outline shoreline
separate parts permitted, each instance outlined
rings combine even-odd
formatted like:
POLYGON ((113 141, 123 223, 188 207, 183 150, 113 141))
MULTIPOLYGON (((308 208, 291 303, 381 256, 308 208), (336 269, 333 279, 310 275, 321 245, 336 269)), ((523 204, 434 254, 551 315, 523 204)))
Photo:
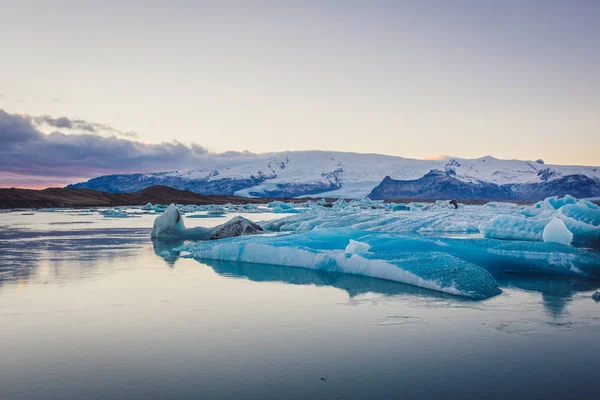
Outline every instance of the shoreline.
MULTIPOLYGON (((310 200, 317 201, 323 198, 317 195, 313 197, 291 198, 275 198, 271 197, 251 198, 228 195, 203 195, 166 186, 153 186, 136 192, 126 193, 114 193, 102 192, 89 189, 63 188, 50 188, 41 190, 10 188, 11 189, 0 188, 0 209, 7 210, 26 210, 45 208, 75 208, 133 206, 142 206, 148 203, 166 205, 171 203, 203 205, 214 204, 264 204, 274 201, 280 201, 298 203, 305 202, 310 200)), ((384 201, 388 203, 433 202, 437 200, 451 200, 449 199, 428 199, 403 198, 384 201)), ((469 205, 481 205, 495 200, 455 199, 461 203, 469 205)), ((535 203, 514 201, 510 203, 526 205, 535 203)), ((328 203, 336 202, 337 198, 325 198, 328 203)), ((592 201, 596 204, 600 205, 600 201, 592 201)))

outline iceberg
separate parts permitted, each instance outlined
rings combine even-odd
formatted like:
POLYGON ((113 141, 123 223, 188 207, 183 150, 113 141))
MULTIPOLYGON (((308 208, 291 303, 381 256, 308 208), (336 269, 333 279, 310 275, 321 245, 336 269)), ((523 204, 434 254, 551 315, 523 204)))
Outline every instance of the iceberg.
POLYGON ((550 222, 550 218, 538 219, 529 219, 520 215, 499 215, 479 225, 478 229, 485 237, 490 238, 512 240, 520 240, 543 241, 543 232, 545 228, 550 222))
POLYGON ((101 210, 98 212, 106 218, 128 218, 133 216, 124 211, 119 209, 110 209, 108 210, 101 210))
POLYGON ((563 198, 554 197, 548 198, 530 207, 525 207, 511 214, 502 214, 482 223, 478 228, 484 236, 490 238, 518 240, 551 241, 566 244, 572 244, 578 246, 600 248, 600 208, 595 204, 585 200, 578 200, 568 195, 563 198))
POLYGON ((281 201, 275 201, 268 204, 267 203, 267 207, 271 209, 271 212, 276 213, 301 213, 302 211, 294 207, 294 204, 291 204, 285 203, 281 201))
MULTIPOLYGON (((483 206, 462 205, 458 208, 448 207, 448 202, 408 204, 409 210, 392 211, 396 205, 369 201, 362 199, 349 202, 338 200, 330 207, 320 206, 313 202, 294 206, 303 207, 303 212, 256 224, 239 216, 215 228, 186 228, 182 216, 175 205, 171 205, 155 221, 152 233, 153 239, 180 241, 171 247, 170 260, 181 256, 205 260, 239 262, 310 269, 376 278, 475 299, 484 299, 501 293, 496 280, 511 275, 543 275, 560 279, 565 276, 596 283, 600 277, 600 253, 597 239, 600 222, 599 209, 595 204, 568 197, 547 199, 532 206, 494 204, 483 206), (192 244, 183 240, 199 240, 192 244)), ((276 207, 295 208, 290 204, 274 202, 260 209, 271 210, 276 207)), ((244 211, 243 207, 225 206, 229 213, 233 210, 244 211)))
POLYGON ((369 250, 370 246, 366 243, 359 242, 352 239, 350 239, 349 243, 345 249, 345 253, 348 254, 357 254, 362 255, 366 254, 369 250))
POLYGON ((223 224, 212 228, 205 228, 201 227, 193 228, 186 228, 184 222, 183 218, 176 206, 171 203, 164 212, 155 219, 151 234, 151 238, 158 240, 213 240, 245 235, 251 235, 265 232, 263 228, 241 216, 235 217, 223 224))
POLYGON ((545 226, 542 233, 542 237, 544 242, 549 242, 558 243, 566 245, 570 245, 573 239, 573 234, 570 232, 561 219, 555 217, 545 226))
MULTIPOLYGON (((420 287, 475 299, 485 299, 496 295, 501 292, 496 281, 488 271, 474 264, 443 252, 408 251, 400 253, 375 251, 359 254, 355 252, 348 254, 345 250, 349 246, 363 250, 366 246, 381 243, 381 235, 374 235, 363 232, 343 229, 317 230, 305 233, 267 236, 239 237, 216 241, 207 241, 185 244, 177 250, 188 253, 186 257, 209 260, 232 261, 303 268, 351 274, 405 283, 420 287), (361 243, 353 246, 350 240, 361 243)), ((403 245, 404 237, 395 237, 396 248, 403 245)))

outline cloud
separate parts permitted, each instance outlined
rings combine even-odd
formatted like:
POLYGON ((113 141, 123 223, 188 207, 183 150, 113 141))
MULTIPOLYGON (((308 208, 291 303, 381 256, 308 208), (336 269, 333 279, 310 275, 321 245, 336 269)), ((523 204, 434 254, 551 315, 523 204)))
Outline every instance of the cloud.
POLYGON ((89 133, 93 133, 106 132, 128 137, 135 138, 139 136, 134 132, 123 132, 109 125, 87 121, 82 119, 73 119, 66 117, 60 117, 56 118, 48 115, 44 115, 40 116, 27 116, 28 119, 38 126, 49 126, 54 128, 88 132, 89 133))
MULTIPOLYGON (((193 168, 199 168, 209 152, 202 146, 194 143, 189 146, 175 141, 156 144, 147 144, 113 136, 107 137, 92 133, 86 134, 65 134, 57 131, 47 135, 39 131, 31 117, 11 114, 0 109, 0 175, 19 175, 31 177, 89 178, 104 174, 117 173, 151 172, 193 168)), ((56 128, 82 125, 85 121, 57 118, 51 120, 56 128)))

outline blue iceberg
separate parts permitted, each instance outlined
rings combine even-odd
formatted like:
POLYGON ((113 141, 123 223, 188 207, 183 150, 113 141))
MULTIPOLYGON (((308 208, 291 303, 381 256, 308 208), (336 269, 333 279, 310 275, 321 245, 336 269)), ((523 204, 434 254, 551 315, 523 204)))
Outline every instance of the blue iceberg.
MULTIPOLYGON (((190 257, 199 259, 229 261, 295 267, 365 276, 404 283, 452 294, 477 299, 484 299, 501 293, 497 283, 490 273, 479 266, 442 251, 389 251, 391 237, 387 235, 369 233, 344 229, 327 229, 298 234, 271 236, 236 237, 217 241, 189 243, 177 249, 190 257), (346 250, 352 241, 361 243, 359 252, 348 253, 346 250), (369 251, 365 252, 365 247, 369 245, 369 251)), ((394 248, 411 247, 410 242, 426 239, 396 237, 392 239, 394 248)))
MULTIPOLYGON (((301 213, 262 223, 250 232, 238 229, 230 236, 231 227, 244 221, 218 227, 227 233, 217 235, 210 229, 202 228, 186 229, 174 205, 156 220, 152 236, 156 238, 172 237, 181 240, 211 240, 178 244, 175 253, 203 260, 226 261, 301 268, 363 276, 404 283, 424 288, 475 299, 485 299, 501 293, 497 281, 509 274, 543 276, 599 282, 600 276, 600 254, 599 245, 600 206, 568 197, 550 198, 531 206, 498 203, 481 206, 464 205, 456 209, 447 206, 446 202, 409 204, 407 209, 364 199, 350 202, 339 200, 330 207, 308 205, 301 213), (251 233, 260 235, 235 237, 251 233)), ((270 207, 282 207, 273 202, 270 207)))

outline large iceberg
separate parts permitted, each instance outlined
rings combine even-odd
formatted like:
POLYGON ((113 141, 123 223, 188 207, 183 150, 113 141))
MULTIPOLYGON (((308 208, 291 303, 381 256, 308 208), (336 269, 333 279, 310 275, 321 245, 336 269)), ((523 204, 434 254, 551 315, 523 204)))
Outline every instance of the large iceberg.
MULTIPOLYGON (((460 205, 456 209, 448 206, 449 202, 425 203, 408 203, 404 207, 362 199, 349 202, 338 200, 329 207, 310 202, 292 207, 303 208, 303 212, 253 225, 250 221, 235 219, 218 227, 186 229, 181 215, 173 205, 156 219, 152 235, 156 238, 172 238, 189 241, 177 245, 170 255, 179 254, 205 260, 229 261, 303 268, 364 276, 405 283, 429 289, 477 299, 484 299, 500 293, 497 280, 508 274, 569 277, 597 282, 600 278, 600 259, 599 242, 600 208, 592 203, 568 197, 550 198, 531 206, 497 203, 480 206, 460 205), (265 233, 271 234, 245 237, 249 233, 265 233)), ((283 207, 278 202, 269 207, 283 207)))
POLYGON ((500 293, 497 283, 490 273, 481 267, 442 251, 394 250, 410 247, 410 241, 419 240, 418 238, 391 237, 343 229, 317 230, 301 234, 269 236, 240 237, 217 241, 209 241, 186 244, 178 249, 189 257, 211 260, 220 260, 296 267, 335 272, 340 272, 400 282, 457 295, 480 299, 491 297, 500 293), (351 240, 365 245, 370 246, 371 251, 348 254, 345 250, 351 244, 351 240))
POLYGON ((485 237, 502 239, 521 240, 547 241, 586 247, 600 248, 600 207, 593 203, 585 200, 576 200, 570 196, 565 196, 564 198, 552 197, 537 203, 533 206, 524 208, 516 211, 511 214, 502 214, 482 223, 478 228, 485 237))
POLYGON ((554 219, 559 219, 563 224, 561 243, 584 247, 600 247, 600 207, 593 203, 583 200, 577 201, 569 195, 563 198, 551 197, 532 206, 520 206, 512 204, 493 203, 483 206, 469 206, 459 205, 458 209, 448 207, 449 202, 396 204, 383 205, 377 202, 370 203, 356 200, 349 203, 342 200, 336 201, 331 208, 320 207, 304 213, 266 222, 262 225, 267 230, 279 232, 305 232, 319 228, 349 228, 376 232, 399 233, 413 233, 439 235, 458 234, 481 234, 486 238, 513 240, 544 241, 544 229, 548 238, 556 238, 551 232, 556 232, 561 223, 555 221, 548 227, 554 219), (574 236, 569 244, 567 230, 574 236))

